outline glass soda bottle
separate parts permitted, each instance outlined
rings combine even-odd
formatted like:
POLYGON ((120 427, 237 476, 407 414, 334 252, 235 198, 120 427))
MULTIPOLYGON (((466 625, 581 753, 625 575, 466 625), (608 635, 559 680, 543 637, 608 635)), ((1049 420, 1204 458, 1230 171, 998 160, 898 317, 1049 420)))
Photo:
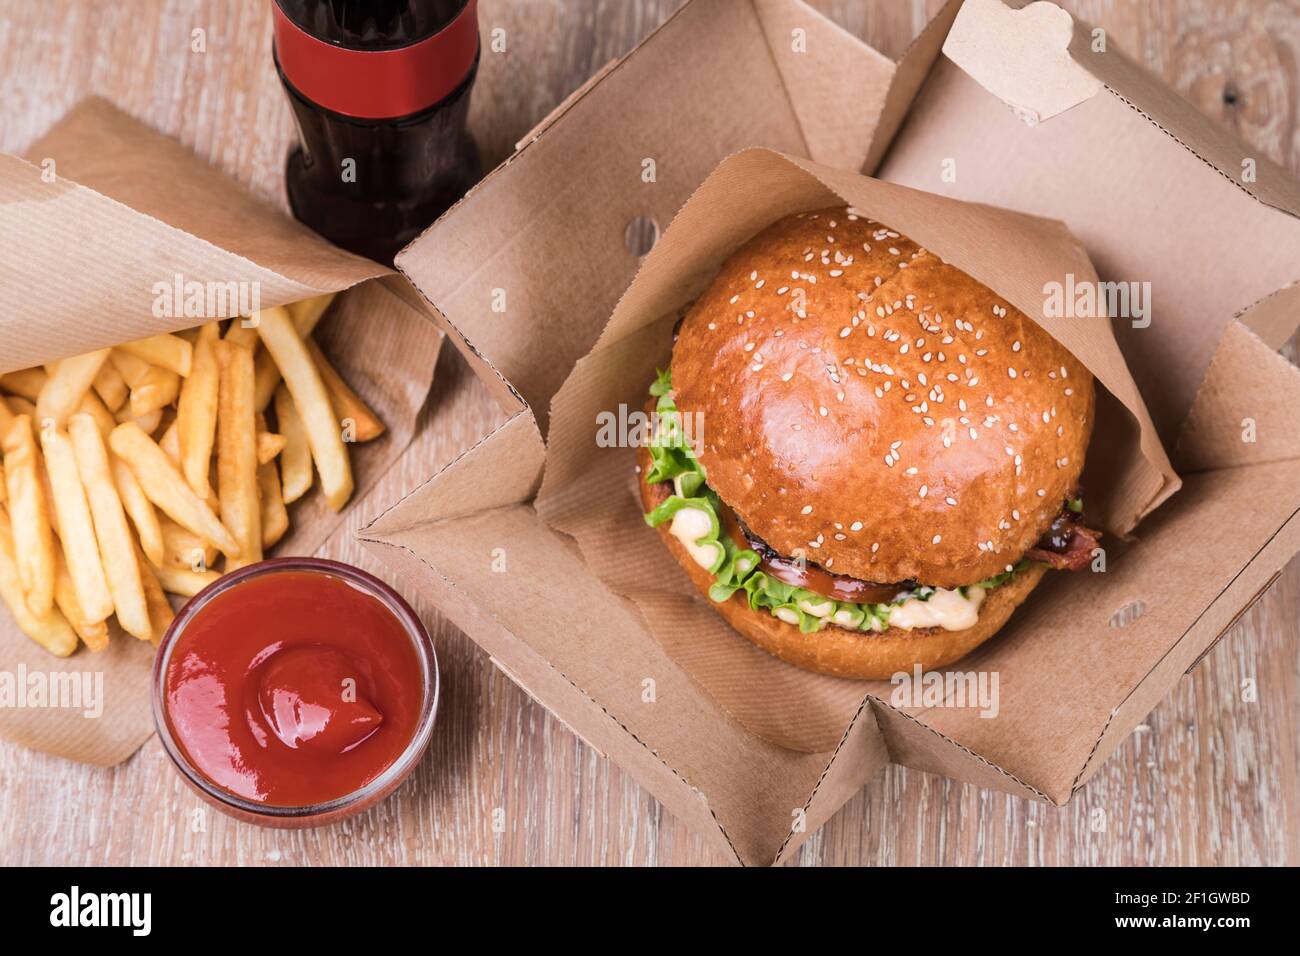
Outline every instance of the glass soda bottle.
POLYGON ((290 153, 286 171, 287 192, 294 214, 305 224, 343 248, 386 263, 478 180, 482 171, 478 149, 465 124, 480 55, 476 0, 273 0, 274 64, 290 100, 301 141, 290 153))

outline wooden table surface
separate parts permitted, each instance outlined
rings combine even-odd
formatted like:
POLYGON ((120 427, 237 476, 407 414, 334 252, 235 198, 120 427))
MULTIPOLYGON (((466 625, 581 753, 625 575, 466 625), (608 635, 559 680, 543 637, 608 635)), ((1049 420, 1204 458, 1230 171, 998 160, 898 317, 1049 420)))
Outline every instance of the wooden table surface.
MULTIPOLYGON (((353 821, 310 832, 261 830, 209 813, 205 829, 193 826, 197 798, 184 788, 154 737, 132 758, 114 769, 95 769, 0 743, 0 864, 696 864, 722 861, 624 773, 591 750, 493 667, 484 654, 417 595, 408 593, 435 633, 448 691, 428 757, 394 797, 353 821), (493 810, 504 809, 505 832, 493 833, 493 810)), ((870 784, 801 849, 796 862, 814 864, 1300 864, 1300 633, 1300 563, 1295 562, 1189 678, 1184 679, 1069 806, 1060 810, 893 766, 870 784), (1090 810, 1103 807, 1111 822, 1105 833, 1091 832, 1090 810), (1258 701, 1242 700, 1245 679, 1258 683, 1258 701)), ((84 95, 97 92, 180 140, 258 193, 283 206, 282 163, 293 126, 269 56, 269 0, 135 0, 127 2, 0 0, 0 150, 20 152, 84 95), (194 52, 194 29, 203 29, 206 52, 194 52)), ((1300 0, 1062 0, 1211 116, 1300 173, 1300 0)), ((481 24, 507 30, 508 54, 485 56, 473 100, 472 123, 490 165, 508 156, 514 142, 601 65, 629 49, 675 10, 681 0, 480 0, 481 24)), ((414 448, 374 492, 352 508, 348 527, 355 529, 501 422, 501 415, 454 349, 445 349, 414 448)), ((853 0, 815 0, 814 5, 888 55, 898 55, 940 0, 898 0, 867 5, 853 0)), ((346 539, 326 553, 392 577, 346 539)))

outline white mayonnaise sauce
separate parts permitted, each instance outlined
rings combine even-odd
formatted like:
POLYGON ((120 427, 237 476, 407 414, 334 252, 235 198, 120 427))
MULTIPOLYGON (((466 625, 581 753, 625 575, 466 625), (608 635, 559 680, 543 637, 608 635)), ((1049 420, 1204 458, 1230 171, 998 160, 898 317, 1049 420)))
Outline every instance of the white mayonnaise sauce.
POLYGON ((774 615, 779 619, 786 623, 798 626, 800 619, 798 613, 793 609, 784 607, 774 609, 774 615))
POLYGON ((670 533, 679 540, 695 562, 706 569, 711 568, 718 560, 721 555, 721 544, 713 542, 697 543, 700 538, 709 534, 713 528, 709 513, 700 508, 684 507, 675 514, 670 525, 670 533))
POLYGON ((798 608, 804 612, 814 617, 825 618, 830 616, 834 607, 834 602, 827 600, 820 602, 811 601, 806 599, 802 599, 796 602, 798 608))
POLYGON ((978 618, 978 609, 985 596, 985 589, 972 586, 965 597, 957 590, 938 589, 925 601, 913 598, 891 608, 888 622, 890 626, 908 629, 939 627, 948 630, 963 630, 974 626, 978 618))

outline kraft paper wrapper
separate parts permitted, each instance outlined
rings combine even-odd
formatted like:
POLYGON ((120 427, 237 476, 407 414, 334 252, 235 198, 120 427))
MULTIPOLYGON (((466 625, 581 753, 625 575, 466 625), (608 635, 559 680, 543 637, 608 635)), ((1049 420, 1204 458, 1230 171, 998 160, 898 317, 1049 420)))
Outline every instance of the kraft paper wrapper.
MULTIPOLYGON (((204 318, 153 316, 154 284, 180 274, 189 282, 260 282, 260 305, 267 307, 343 289, 314 334, 326 355, 388 426, 381 439, 350 447, 356 487, 351 503, 359 501, 409 444, 431 379, 442 337, 424 317, 409 286, 385 267, 336 248, 195 156, 183 146, 97 99, 84 100, 28 151, 27 160, 0 154, 0 213, 6 224, 0 239, 0 372, 26 367, 147 335, 195 326, 204 318), (41 172, 53 169, 53 182, 41 172)), ((53 754, 106 767, 124 760, 154 732, 149 702, 153 647, 114 629, 109 649, 95 655, 83 647, 69 659, 54 658, 21 633, 6 610, 0 614, 0 671, 103 672, 105 705, 102 717, 88 720, 73 710, 0 708, 0 737, 53 754)), ((317 487, 290 508, 291 530, 270 554, 311 554, 339 529, 344 518, 328 509, 317 487)))
POLYGON ((1098 419, 1085 473, 1089 520, 1122 537, 1180 485, 1105 318, 1052 318, 1044 315, 1044 285, 1072 273, 1079 283, 1097 278, 1085 251, 1062 223, 925 193, 766 150, 754 149, 735 154, 720 165, 683 208, 648 257, 591 352, 579 362, 552 401, 550 439, 537 510, 553 528, 572 536, 597 576, 641 611, 653 636, 698 683, 751 732, 791 749, 814 752, 833 748, 868 692, 888 697, 889 684, 836 679, 804 671, 774 659, 735 634, 708 605, 645 522, 634 494, 633 450, 595 446, 597 414, 619 408, 641 409, 656 368, 670 362, 672 325, 680 311, 705 289, 727 256, 766 225, 790 213, 846 204, 903 233, 991 288, 1045 328, 1092 371, 1098 382, 1098 419))

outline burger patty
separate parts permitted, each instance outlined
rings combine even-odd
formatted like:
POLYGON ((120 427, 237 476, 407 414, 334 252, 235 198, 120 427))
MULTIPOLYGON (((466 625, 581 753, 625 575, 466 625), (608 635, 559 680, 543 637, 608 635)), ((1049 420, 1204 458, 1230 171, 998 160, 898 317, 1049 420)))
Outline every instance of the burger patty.
MULTIPOLYGON (((743 542, 760 556, 760 568, 776 579, 835 600, 856 603, 890 603, 899 596, 916 590, 921 582, 909 581, 887 583, 869 582, 833 573, 809 560, 782 555, 751 530, 735 512, 724 504, 721 519, 724 528, 738 544, 743 542)), ((1085 526, 1081 515, 1063 504, 1060 514, 1055 518, 1043 538, 1024 555, 1025 559, 1042 563, 1058 570, 1078 571, 1088 566, 1102 534, 1085 526)), ((665 481, 653 486, 657 505, 673 494, 673 482, 665 481)))

